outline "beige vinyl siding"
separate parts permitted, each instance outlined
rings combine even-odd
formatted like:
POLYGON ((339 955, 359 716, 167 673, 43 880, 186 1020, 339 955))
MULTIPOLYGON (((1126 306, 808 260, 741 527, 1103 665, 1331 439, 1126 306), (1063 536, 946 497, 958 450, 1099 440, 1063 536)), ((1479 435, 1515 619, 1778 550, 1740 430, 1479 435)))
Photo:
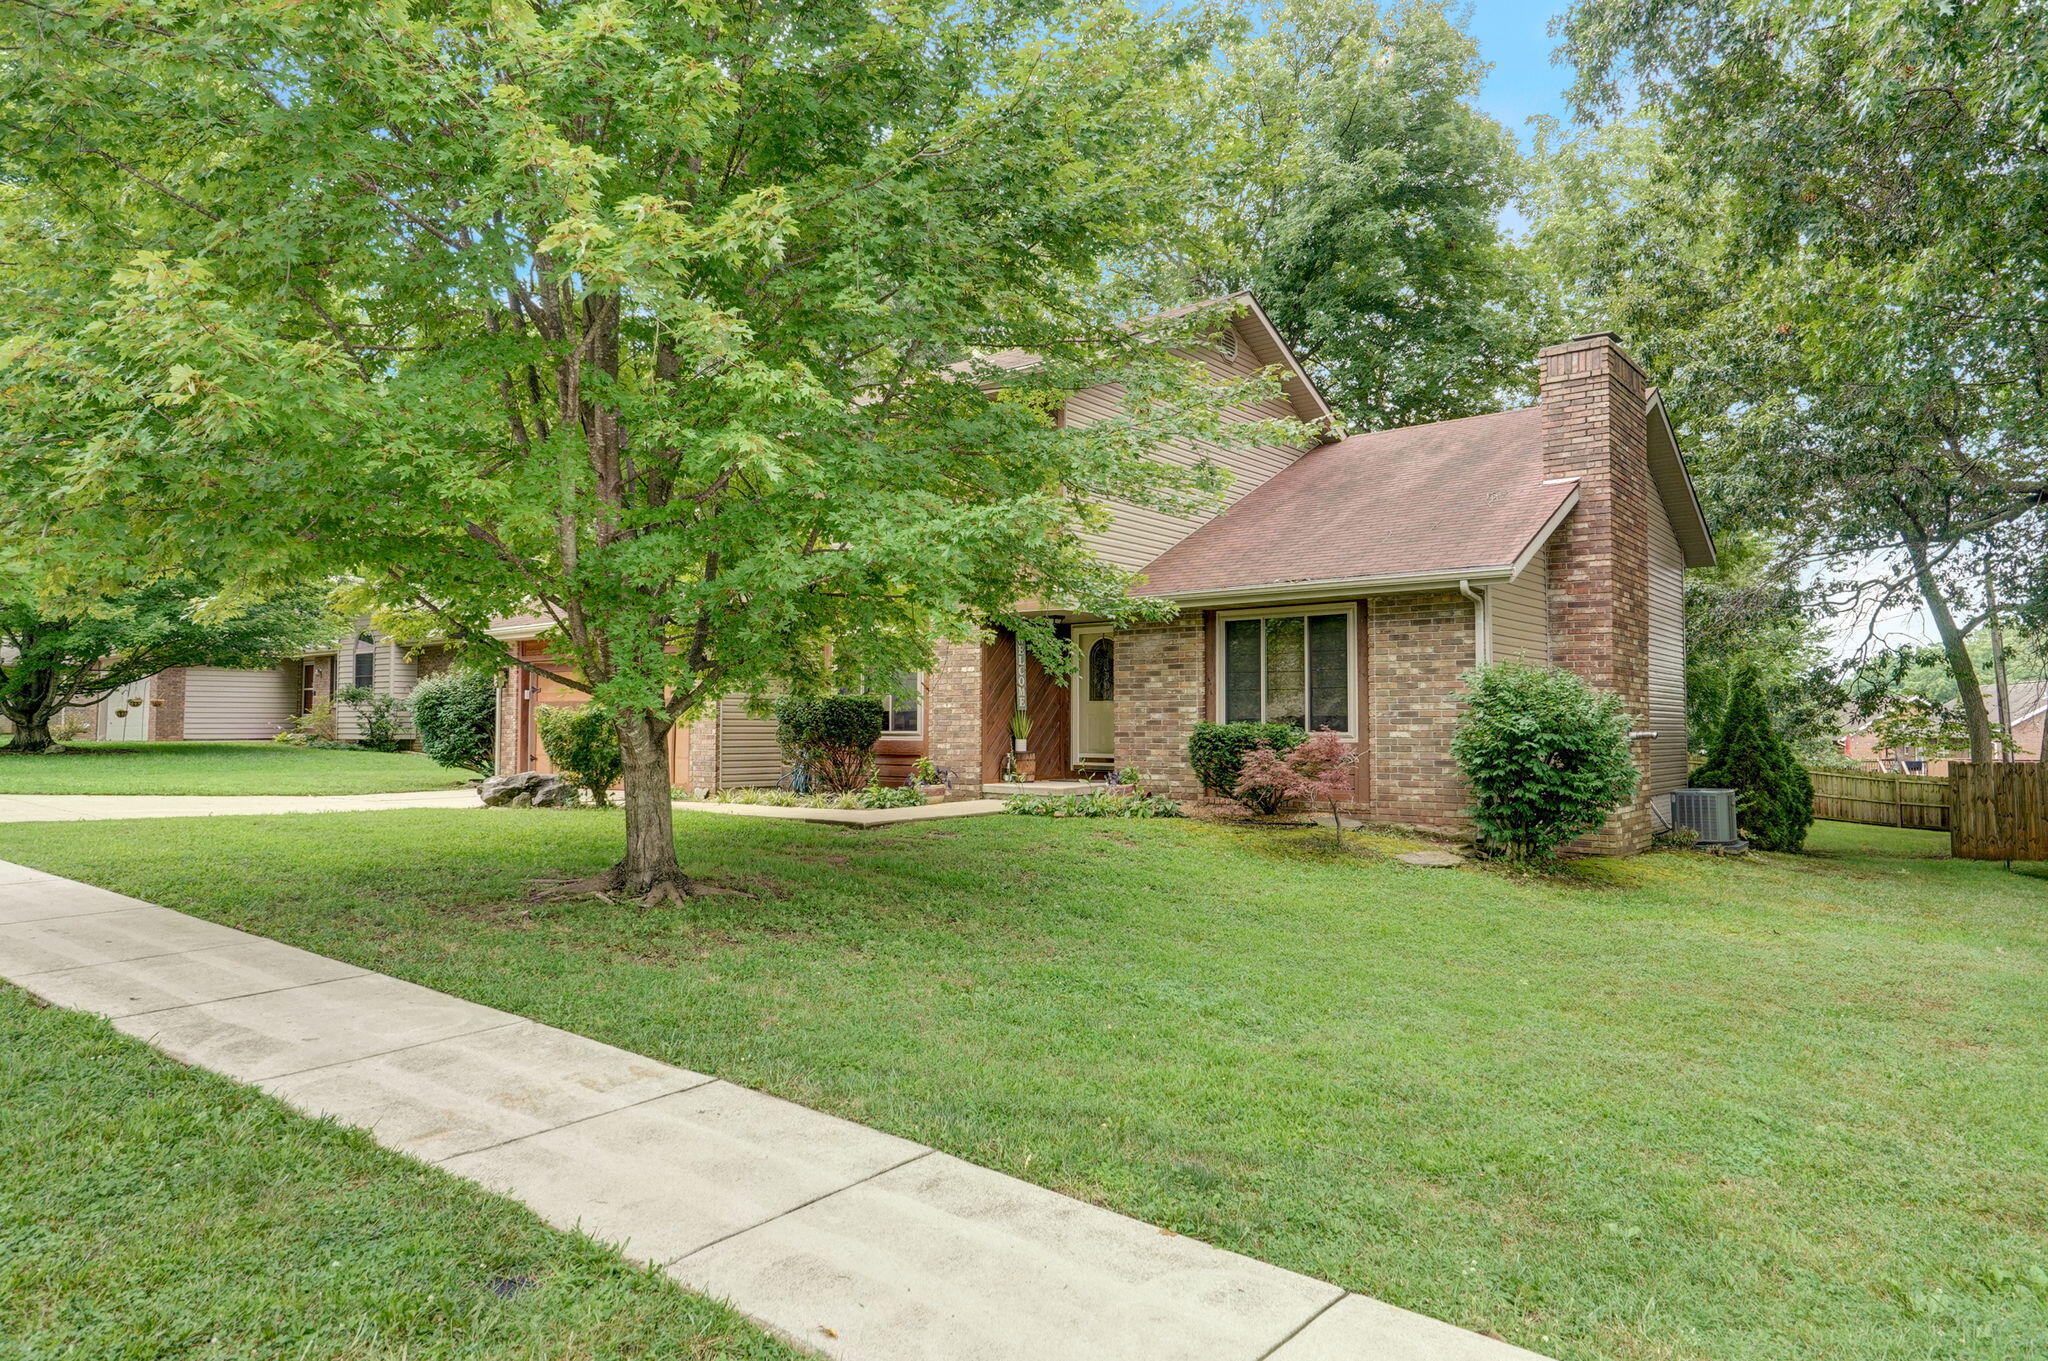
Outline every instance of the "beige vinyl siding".
POLYGON ((1648 711, 1644 727, 1659 734, 1647 744, 1645 790, 1654 797, 1685 785, 1687 777, 1687 739, 1683 579, 1684 559, 1672 524, 1660 497, 1652 497, 1650 545, 1648 711))
MULTIPOLYGON (((1110 502, 1111 526, 1088 536, 1089 545, 1108 562, 1130 569, 1140 569, 1206 522, 1210 515, 1171 516, 1125 503, 1110 502)), ((1290 465, 1314 444, 1224 446, 1208 441, 1184 441, 1159 450, 1158 458, 1184 467, 1205 459, 1232 471, 1232 481, 1225 504, 1233 503, 1290 465)), ((1114 415, 1122 399, 1121 387, 1105 383, 1076 394, 1066 403, 1065 418, 1069 425, 1088 425, 1114 415)), ((1256 374, 1260 368, 1240 327, 1236 356, 1227 357, 1215 350, 1200 351, 1200 357, 1220 379, 1233 381, 1256 374)), ((1238 422, 1293 418, 1296 412, 1285 397, 1279 396, 1232 410, 1231 417, 1238 422)))
MULTIPOLYGON (((371 687, 375 692, 393 694, 403 699, 409 696, 418 678, 416 664, 405 657, 397 643, 381 640, 366 649, 373 658, 374 676, 371 687)), ((334 706, 338 736, 343 740, 354 741, 361 739, 360 724, 353 706, 337 699, 334 706)), ((339 691, 354 685, 356 648, 336 654, 335 689, 339 691)), ((402 718, 399 727, 400 736, 409 739, 415 734, 408 718, 402 718)))
POLYGON ((1491 658, 1494 662, 1516 661, 1538 666, 1551 665, 1550 632, 1548 614, 1548 547, 1536 554, 1520 575, 1510 582, 1490 588, 1486 594, 1491 658))
POLYGON ((261 740, 274 736, 296 712, 298 692, 298 662, 259 671, 217 668, 191 668, 186 671, 183 738, 196 741, 261 740))
POLYGON ((718 782, 721 787, 772 787, 780 781, 785 769, 774 720, 748 714, 748 701, 742 697, 726 697, 720 701, 718 716, 718 782))

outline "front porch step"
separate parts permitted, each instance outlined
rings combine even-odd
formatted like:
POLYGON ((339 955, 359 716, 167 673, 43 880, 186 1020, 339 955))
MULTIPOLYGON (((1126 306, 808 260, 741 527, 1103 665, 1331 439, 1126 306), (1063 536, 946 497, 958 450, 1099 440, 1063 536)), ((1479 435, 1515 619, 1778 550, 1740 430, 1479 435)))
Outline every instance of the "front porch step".
POLYGON ((1060 795, 1096 792, 1117 788, 1102 780, 1071 779, 1058 780, 1004 782, 987 782, 981 787, 985 797, 1005 798, 1023 795, 1060 795))

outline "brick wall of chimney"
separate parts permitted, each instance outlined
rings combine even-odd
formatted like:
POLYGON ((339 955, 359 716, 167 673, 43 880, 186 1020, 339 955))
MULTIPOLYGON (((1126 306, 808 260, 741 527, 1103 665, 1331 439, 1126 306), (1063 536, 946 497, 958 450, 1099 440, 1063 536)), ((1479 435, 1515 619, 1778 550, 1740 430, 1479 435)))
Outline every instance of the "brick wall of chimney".
MULTIPOLYGON (((1539 353, 1545 477, 1579 481, 1579 504, 1551 542, 1549 609, 1554 663, 1619 696, 1639 727, 1647 716, 1649 696, 1649 532, 1654 492, 1648 465, 1647 386, 1643 373, 1610 333, 1579 337, 1539 353)), ((1647 847, 1653 826, 1646 799, 1640 797, 1586 844, 1586 849, 1627 853, 1647 847)), ((1648 750, 1639 742, 1639 761, 1648 750)))

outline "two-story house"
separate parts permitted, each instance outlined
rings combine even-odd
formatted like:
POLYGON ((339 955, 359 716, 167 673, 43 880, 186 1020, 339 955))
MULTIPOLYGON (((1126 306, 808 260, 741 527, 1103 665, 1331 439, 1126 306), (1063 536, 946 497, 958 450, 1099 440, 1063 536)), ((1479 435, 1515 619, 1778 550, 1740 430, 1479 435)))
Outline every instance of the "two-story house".
MULTIPOLYGON (((1143 574, 1141 590, 1179 606, 1173 620, 1126 629, 1048 604, 1044 611, 1075 648, 1075 674, 1056 679, 1000 629, 983 643, 942 645, 931 673, 905 679, 888 701, 889 726, 877 748, 884 777, 899 780, 918 756, 930 756, 961 796, 978 796, 1016 763, 1011 717, 1020 707, 1029 719, 1022 765, 1035 782, 1132 767, 1175 796, 1198 795, 1186 744, 1197 721, 1270 720, 1335 731, 1359 748, 1354 808, 1372 819, 1419 825, 1455 826, 1467 801, 1449 752, 1463 673, 1488 661, 1516 659, 1569 668, 1620 696, 1636 717, 1641 793, 1603 835, 1603 848, 1627 851, 1645 846, 1686 774, 1683 570, 1713 563, 1715 551, 1660 399, 1614 336, 1597 333, 1541 351, 1539 403, 1499 413, 1283 447, 1264 445, 1163 450, 1162 457, 1218 460, 1235 474, 1227 505, 1212 517, 1182 519, 1122 506, 1092 545, 1105 559, 1143 574)), ((734 696, 672 740, 676 785, 703 788, 774 784, 785 773, 772 726, 734 696)), ((1283 396, 1234 414, 1247 421, 1284 416, 1327 430, 1331 412, 1253 299, 1239 294, 1237 313, 1199 355, 1219 376, 1277 371, 1283 396)), ((523 672, 508 675, 500 718, 500 769, 547 768, 532 722, 537 706, 578 700, 523 672)), ((1118 394, 1108 385, 1074 395, 1062 419, 1083 422, 1113 408, 1118 394)), ((532 657, 544 655, 536 621, 508 621, 499 632, 532 657)))

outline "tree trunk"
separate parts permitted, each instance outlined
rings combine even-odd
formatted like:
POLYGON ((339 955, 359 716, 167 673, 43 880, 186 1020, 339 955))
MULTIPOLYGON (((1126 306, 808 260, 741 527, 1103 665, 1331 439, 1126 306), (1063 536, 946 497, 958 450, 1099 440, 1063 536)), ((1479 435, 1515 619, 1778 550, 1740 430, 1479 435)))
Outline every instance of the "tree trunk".
POLYGON ((671 775, 666 742, 673 723, 664 717, 640 713, 625 713, 617 718, 622 748, 626 850, 614 872, 618 891, 637 898, 657 894, 674 897, 687 889, 688 881, 680 869, 674 842, 671 775))
POLYGON ((49 714, 45 711, 39 710, 27 719, 14 719, 15 728, 7 747, 9 751, 33 754, 51 751, 57 744, 50 730, 49 714))
POLYGON ((1996 709, 1997 738, 2003 761, 2010 762, 2015 758, 2015 752, 2010 740, 2011 710, 2010 694, 1995 575, 1987 559, 1986 573, 1987 615, 1993 674, 1993 686, 1996 709))
POLYGON ((1907 546, 1921 594, 1934 622, 1957 689, 1970 742, 1970 759, 1973 764, 1987 764, 1996 759, 1995 746, 1981 682, 1962 633, 1956 623, 1934 573, 1924 543, 1908 539, 1907 546))

